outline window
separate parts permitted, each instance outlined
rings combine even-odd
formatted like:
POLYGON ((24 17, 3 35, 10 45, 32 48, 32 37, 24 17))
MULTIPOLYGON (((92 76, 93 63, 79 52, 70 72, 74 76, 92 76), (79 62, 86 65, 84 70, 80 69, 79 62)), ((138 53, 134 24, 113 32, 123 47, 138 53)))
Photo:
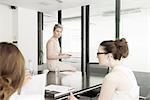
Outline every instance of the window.
POLYGON ((150 29, 150 8, 148 7, 146 7, 147 4, 150 4, 150 3, 144 1, 143 3, 142 0, 129 2, 130 1, 123 0, 121 4, 121 19, 120 23, 121 27, 120 28, 121 30, 120 35, 121 37, 125 37, 127 39, 129 47, 129 55, 127 59, 128 60, 125 60, 124 64, 129 64, 134 71, 143 71, 145 72, 150 71, 150 45, 149 47, 150 39, 150 33, 149 35, 150 29), (144 3, 145 5, 146 6, 140 5, 138 4, 143 4, 144 3))
POLYGON ((78 70, 81 70, 81 7, 75 7, 77 8, 73 8, 65 10, 62 11, 62 23, 64 30, 63 28, 62 39, 62 52, 70 53, 73 56, 69 59, 63 60, 64 61, 67 63, 69 63, 74 66, 77 67, 78 70))
POLYGON ((97 55, 96 55, 98 48, 99 44, 104 40, 116 39, 115 38, 115 0, 109 0, 109 2, 104 2, 104 4, 101 2, 96 4, 90 5, 90 33, 89 37, 90 36, 89 52, 90 50, 89 58, 90 56, 89 61, 90 63, 95 62, 99 63, 98 62, 97 55))

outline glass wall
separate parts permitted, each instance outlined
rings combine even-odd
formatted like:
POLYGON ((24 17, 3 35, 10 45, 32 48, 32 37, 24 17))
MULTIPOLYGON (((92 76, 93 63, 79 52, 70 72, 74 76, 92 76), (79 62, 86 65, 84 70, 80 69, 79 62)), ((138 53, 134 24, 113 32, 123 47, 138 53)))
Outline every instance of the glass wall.
POLYGON ((74 66, 79 70, 81 70, 81 7, 77 7, 75 8, 74 8, 62 10, 62 24, 64 28, 63 30, 62 39, 62 52, 67 53, 69 53, 73 56, 69 59, 62 60, 65 61, 67 63, 68 63, 74 66))
POLYGON ((99 1, 98 0, 96 4, 91 4, 90 7, 90 26, 89 24, 90 29, 89 34, 89 67, 90 70, 89 75, 90 73, 89 83, 90 85, 94 84, 101 83, 108 70, 107 71, 107 67, 99 66, 98 63, 99 63, 97 57, 98 48, 100 43, 105 40, 110 40, 115 39, 115 0, 109 0, 104 2, 99 1))
POLYGON ((90 53, 89 55, 90 59, 89 57, 89 62, 92 63, 94 62, 98 63, 97 55, 96 55, 98 48, 99 44, 104 40, 116 39, 115 38, 115 0, 111 0, 104 2, 100 2, 100 1, 95 4, 90 5, 90 36, 89 34, 90 39, 89 44, 90 42, 89 47, 89 53, 90 53))
MULTIPOLYGON (((63 29, 61 45, 62 45, 62 52, 64 53, 68 53, 72 55, 73 56, 69 59, 65 59, 61 60, 63 61, 70 64, 74 66, 79 70, 81 69, 81 7, 75 7, 77 8, 66 9, 62 10, 62 23, 63 29)), ((57 11, 52 14, 46 15, 48 14, 44 14, 44 22, 43 39, 43 43, 44 61, 42 62, 46 63, 46 44, 48 40, 53 34, 53 28, 56 23, 58 23, 58 13, 57 11)))
POLYGON ((149 47, 150 39, 150 19, 150 6, 147 5, 150 5, 150 2, 141 0, 135 1, 129 2, 131 1, 122 0, 121 5, 121 12, 120 29, 121 33, 120 35, 121 39, 123 37, 127 39, 129 47, 129 54, 128 58, 124 62, 125 65, 128 65, 135 71, 150 72, 150 45, 149 47))
MULTIPOLYGON (((123 37, 127 39, 129 47, 129 54, 128 58, 124 60, 124 64, 130 66, 133 70, 137 71, 141 71, 148 72, 150 71, 150 47, 148 43, 150 43, 150 11, 150 5, 149 1, 138 0, 138 1, 121 0, 121 6, 120 27, 120 38, 122 38, 123 37)), ((98 63, 97 57, 96 53, 100 42, 104 40, 115 39, 115 0, 111 0, 103 2, 98 1, 94 4, 90 4, 90 19, 89 50, 89 62, 92 63, 98 63)), ((81 66, 81 7, 75 7, 77 8, 66 9, 62 10, 62 24, 64 28, 62 35, 62 52, 64 52, 72 54, 72 58, 64 61, 70 63, 75 64, 80 70, 81 66)), ((45 15, 49 20, 44 19, 43 43, 44 57, 44 64, 46 61, 46 49, 46 44, 47 40, 51 37, 54 23, 57 23, 57 11, 53 16, 45 15)))
POLYGON ((57 14, 58 16, 57 12, 52 13, 54 14, 48 14, 50 15, 44 14, 44 19, 43 26, 44 24, 43 31, 43 63, 46 63, 46 44, 48 40, 52 37, 53 33, 53 28, 56 23, 58 23, 58 19, 57 14))

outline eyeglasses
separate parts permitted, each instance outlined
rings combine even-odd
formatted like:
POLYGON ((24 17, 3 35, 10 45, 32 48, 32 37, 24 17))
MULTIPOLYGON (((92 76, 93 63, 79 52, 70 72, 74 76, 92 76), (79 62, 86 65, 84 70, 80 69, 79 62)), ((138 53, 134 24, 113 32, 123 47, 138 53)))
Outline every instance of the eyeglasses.
POLYGON ((97 52, 97 55, 102 54, 109 54, 104 52, 103 53, 101 52, 97 52))

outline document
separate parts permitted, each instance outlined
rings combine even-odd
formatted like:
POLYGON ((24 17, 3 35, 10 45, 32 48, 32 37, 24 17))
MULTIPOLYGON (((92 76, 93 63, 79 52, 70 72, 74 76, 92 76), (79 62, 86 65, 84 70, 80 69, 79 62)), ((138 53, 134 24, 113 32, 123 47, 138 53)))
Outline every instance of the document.
POLYGON ((45 91, 46 79, 46 75, 48 74, 40 74, 32 76, 32 78, 22 87, 21 92, 22 95, 39 94, 44 96, 45 91))
POLYGON ((47 96, 51 97, 56 98, 60 96, 62 96, 70 92, 70 91, 73 92, 75 91, 75 89, 71 87, 67 86, 57 85, 49 85, 45 87, 46 96, 47 96))

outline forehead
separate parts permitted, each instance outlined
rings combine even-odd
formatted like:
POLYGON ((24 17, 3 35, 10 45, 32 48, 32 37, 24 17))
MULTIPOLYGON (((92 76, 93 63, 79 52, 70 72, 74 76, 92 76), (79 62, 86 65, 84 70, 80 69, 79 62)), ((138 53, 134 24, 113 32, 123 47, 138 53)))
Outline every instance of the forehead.
POLYGON ((61 31, 62 31, 62 28, 57 28, 54 30, 61 31))
POLYGON ((105 51, 104 48, 105 47, 100 45, 98 49, 98 51, 105 51))

